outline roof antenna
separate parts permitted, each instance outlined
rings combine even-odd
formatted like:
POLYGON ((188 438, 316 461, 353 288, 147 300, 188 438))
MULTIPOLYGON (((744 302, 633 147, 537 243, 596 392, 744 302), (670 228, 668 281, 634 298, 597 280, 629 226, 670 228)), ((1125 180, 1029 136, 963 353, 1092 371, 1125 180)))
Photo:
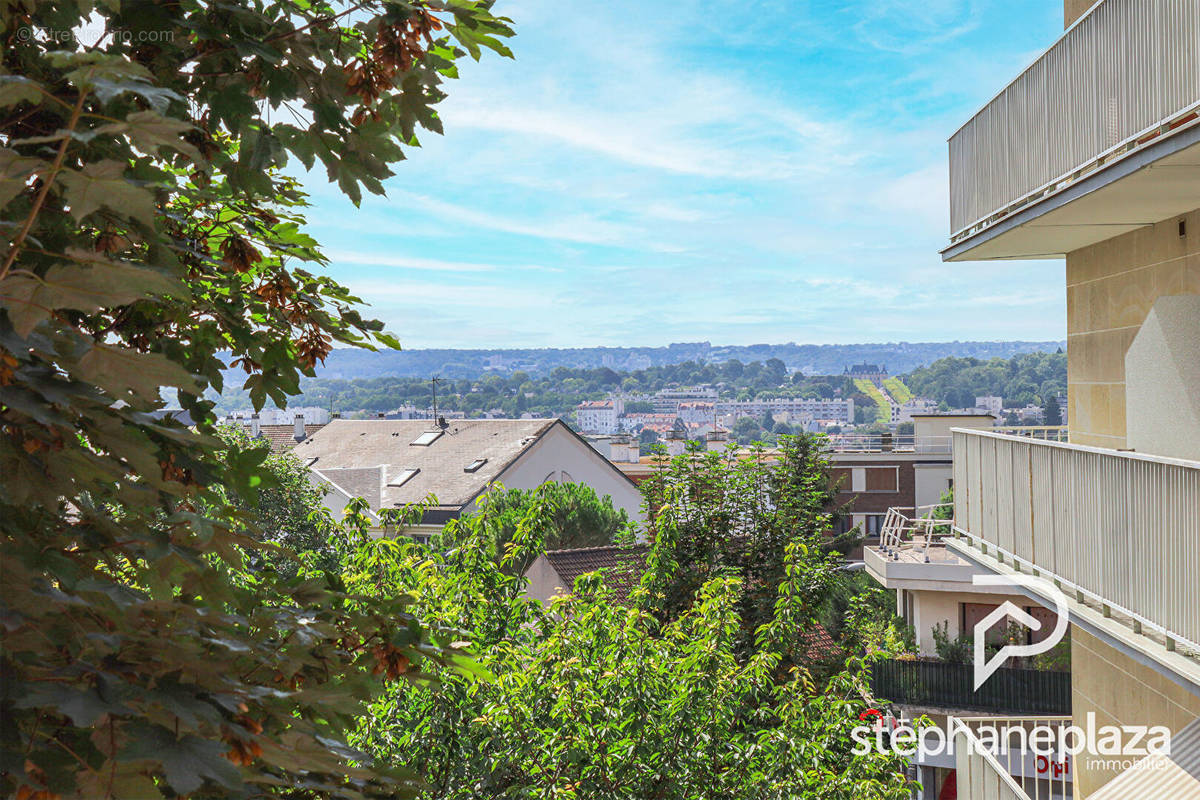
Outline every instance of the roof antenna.
MULTIPOLYGON (((431 377, 432 395, 432 414, 435 424, 438 424, 439 420, 437 409, 437 385, 441 380, 439 376, 435 375, 431 377)), ((439 424, 438 427, 444 427, 439 424)))

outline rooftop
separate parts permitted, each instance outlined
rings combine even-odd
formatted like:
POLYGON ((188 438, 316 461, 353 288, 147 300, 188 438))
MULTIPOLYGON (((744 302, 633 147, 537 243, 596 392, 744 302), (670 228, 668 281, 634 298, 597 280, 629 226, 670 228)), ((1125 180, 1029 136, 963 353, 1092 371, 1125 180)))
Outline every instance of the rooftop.
POLYGON ((604 573, 606 581, 620 599, 626 598, 644 572, 649 548, 646 544, 625 546, 617 545, 549 551, 544 554, 565 586, 573 586, 577 577, 588 573, 599 571, 604 573))
POLYGON ((560 421, 553 419, 512 420, 475 419, 451 421, 443 431, 427 420, 333 420, 293 450, 307 465, 352 496, 363 496, 375 508, 394 507, 422 501, 430 495, 436 495, 438 508, 458 508, 468 504, 515 460, 560 421))

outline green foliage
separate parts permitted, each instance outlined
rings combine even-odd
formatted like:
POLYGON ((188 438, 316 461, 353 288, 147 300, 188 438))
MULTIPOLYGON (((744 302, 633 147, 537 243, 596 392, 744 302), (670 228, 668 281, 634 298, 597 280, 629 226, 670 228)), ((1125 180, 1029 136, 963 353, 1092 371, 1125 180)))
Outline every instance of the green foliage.
POLYGON ((686 611, 703 585, 713 577, 735 574, 745 582, 739 600, 740 646, 745 653, 754 649, 758 630, 777 618, 777 586, 791 582, 790 612, 800 615, 793 620, 795 633, 811 628, 825 596, 833 584, 839 563, 825 536, 830 527, 833 491, 828 474, 828 460, 817 437, 781 437, 777 450, 769 454, 757 447, 749 458, 732 458, 722 453, 694 451, 672 460, 642 485, 648 508, 658 510, 653 523, 655 546, 651 556, 649 591, 655 613, 663 620, 674 620, 686 611), (792 562, 787 555, 791 550, 803 556, 792 562))
POLYGON ((871 381, 864 379, 854 379, 853 383, 860 393, 869 398, 875 404, 874 419, 878 424, 886 425, 890 423, 891 419, 890 405, 881 391, 871 381))
POLYGON ((1057 426, 1063 424, 1062 411, 1057 399, 1056 395, 1051 395, 1046 398, 1044 409, 1044 424, 1048 426, 1057 426))
POLYGON ((944 621, 935 625, 932 631, 937 657, 945 663, 958 664, 965 664, 972 663, 973 653, 973 636, 969 634, 960 634, 953 638, 949 637, 949 621, 944 621))
POLYGON ((355 202, 363 189, 377 193, 419 128, 441 130, 434 108, 458 58, 486 47, 504 53, 508 25, 477 0, 338 4, 292 0, 166 3, 18 2, 0 3, 0 229, 0 534, 3 544, 0 788, 6 796, 121 798, 263 796, 284 787, 295 796, 395 797, 411 793, 411 776, 347 746, 345 736, 360 709, 390 681, 422 680, 422 670, 456 662, 455 639, 422 630, 399 593, 357 602, 334 575, 285 576, 271 566, 287 554, 270 543, 295 516, 260 517, 255 495, 265 489, 289 490, 257 449, 221 441, 205 393, 221 390, 226 367, 242 368, 253 403, 284 402, 334 345, 395 346, 380 324, 362 318, 348 290, 303 268, 326 260, 302 229, 304 195, 283 168, 317 164, 355 202), (163 390, 176 396, 196 427, 158 416, 163 390), (70 33, 98 26, 106 35, 86 48, 70 33))
MULTIPOLYGON (((530 510, 536 506, 543 511, 533 518, 545 527, 537 532, 546 550, 603 546, 633 540, 635 527, 624 510, 615 508, 610 496, 599 497, 591 487, 582 484, 548 482, 532 490, 506 489, 496 483, 481 500, 479 513, 494 536, 493 558, 499 561, 513 543, 522 522, 528 518, 530 510)), ((433 549, 450 549, 460 544, 450 537, 464 528, 454 526, 434 537, 433 549)), ((528 566, 528 559, 513 562, 514 571, 520 573, 528 566)))
MULTIPOLYGON (((852 755, 850 731, 866 708, 863 665, 856 660, 819 687, 790 657, 827 568, 825 555, 804 545, 809 533, 794 534, 778 554, 777 582, 768 587, 731 565, 694 584, 696 590, 663 614, 663 586, 682 586, 677 569, 683 516, 665 508, 656 519, 657 538, 643 584, 627 602, 619 602, 597 574, 580 578, 571 597, 557 598, 549 609, 528 598, 513 565, 542 550, 541 532, 551 528, 548 503, 533 496, 499 562, 493 557, 497 506, 449 524, 445 537, 458 544, 445 552, 398 540, 371 540, 361 528, 345 558, 347 584, 362 597, 408 593, 413 613, 429 627, 461 629, 476 645, 480 668, 494 677, 484 683, 446 669, 437 669, 438 689, 395 683, 364 717, 353 742, 383 761, 410 769, 426 778, 428 800, 465 800, 479 797, 564 798, 807 798, 900 800, 909 796, 902 758, 884 754, 852 755), (745 642, 747 597, 761 593, 773 608, 748 652, 745 642)), ((808 493, 794 474, 799 453, 770 479, 765 468, 753 473, 775 484, 774 494, 788 510, 764 514, 765 526, 790 521, 809 532, 808 493)), ((706 465, 690 466, 686 455, 669 468, 672 477, 739 471, 735 466, 703 457, 706 465)), ((658 491, 682 502, 687 492, 664 476, 658 491)), ((727 485, 743 484, 743 477, 729 475, 727 485)), ((733 497, 717 507, 733 511, 733 497)))
POLYGON ((838 584, 828 597, 826 608, 827 627, 848 652, 894 657, 916 654, 916 634, 913 628, 896 615, 896 596, 894 591, 885 589, 863 572, 842 574, 838 584))
MULTIPOLYGON (((334 525, 323 502, 325 491, 312 484, 309 471, 291 451, 271 453, 266 442, 251 440, 243 426, 220 426, 216 434, 226 447, 226 457, 239 460, 258 459, 263 485, 249 490, 235 491, 218 484, 212 487, 224 503, 212 509, 216 514, 227 505, 253 518, 255 525, 246 532, 305 557, 309 565, 326 570, 337 570, 337 555, 331 543, 334 525)), ((293 557, 267 557, 274 569, 289 577, 296 574, 299 565, 293 557)))
POLYGON ((912 393, 900 378, 893 376, 883 380, 884 387, 897 404, 903 405, 911 401, 914 397, 912 393))
POLYGON ((1002 396, 1007 407, 1018 407, 1040 402, 1054 395, 1065 393, 1067 380, 1067 355, 1061 351, 1056 353, 1029 353, 1015 356, 1009 359, 996 358, 986 361, 975 358, 943 358, 926 367, 919 368, 904 377, 905 384, 918 396, 930 398, 953 408, 973 407, 976 396, 1002 396))

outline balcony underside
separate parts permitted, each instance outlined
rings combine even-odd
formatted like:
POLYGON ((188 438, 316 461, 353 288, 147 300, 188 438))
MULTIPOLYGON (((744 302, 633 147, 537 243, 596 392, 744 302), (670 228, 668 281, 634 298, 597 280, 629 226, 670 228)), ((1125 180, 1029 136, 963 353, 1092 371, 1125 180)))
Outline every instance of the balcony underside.
POLYGON ((942 251, 944 261, 1060 258, 1066 253, 1200 208, 1200 122, 1194 122, 1082 177, 1054 193, 1048 194, 942 251))

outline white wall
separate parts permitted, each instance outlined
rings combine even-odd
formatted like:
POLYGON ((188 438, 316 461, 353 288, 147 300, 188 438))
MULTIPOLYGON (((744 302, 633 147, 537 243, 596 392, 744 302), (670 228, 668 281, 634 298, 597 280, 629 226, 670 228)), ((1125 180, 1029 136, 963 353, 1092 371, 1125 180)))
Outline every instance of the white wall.
POLYGON ((642 523, 641 496, 639 489, 597 451, 561 425, 555 425, 513 464, 498 476, 497 481, 507 488, 532 489, 548 481, 581 483, 592 487, 600 497, 611 495, 614 507, 625 509, 631 519, 642 523))
POLYGON ((526 596, 536 599, 545 604, 554 596, 568 591, 573 587, 563 587, 563 582, 544 554, 534 561, 524 574, 528 581, 525 591, 526 596))
POLYGON ((935 627, 947 621, 949 625, 948 632, 951 640, 962 633, 960 605, 964 603, 975 603, 997 605, 1010 601, 1022 609, 1036 604, 1023 595, 981 594, 950 592, 905 590, 912 596, 914 616, 912 623, 917 633, 919 653, 924 656, 936 656, 936 650, 933 637, 935 627))
POLYGON ((1200 461, 1200 296, 1159 296, 1125 355, 1126 387, 1126 442, 1129 449, 1148 454, 1200 461))

